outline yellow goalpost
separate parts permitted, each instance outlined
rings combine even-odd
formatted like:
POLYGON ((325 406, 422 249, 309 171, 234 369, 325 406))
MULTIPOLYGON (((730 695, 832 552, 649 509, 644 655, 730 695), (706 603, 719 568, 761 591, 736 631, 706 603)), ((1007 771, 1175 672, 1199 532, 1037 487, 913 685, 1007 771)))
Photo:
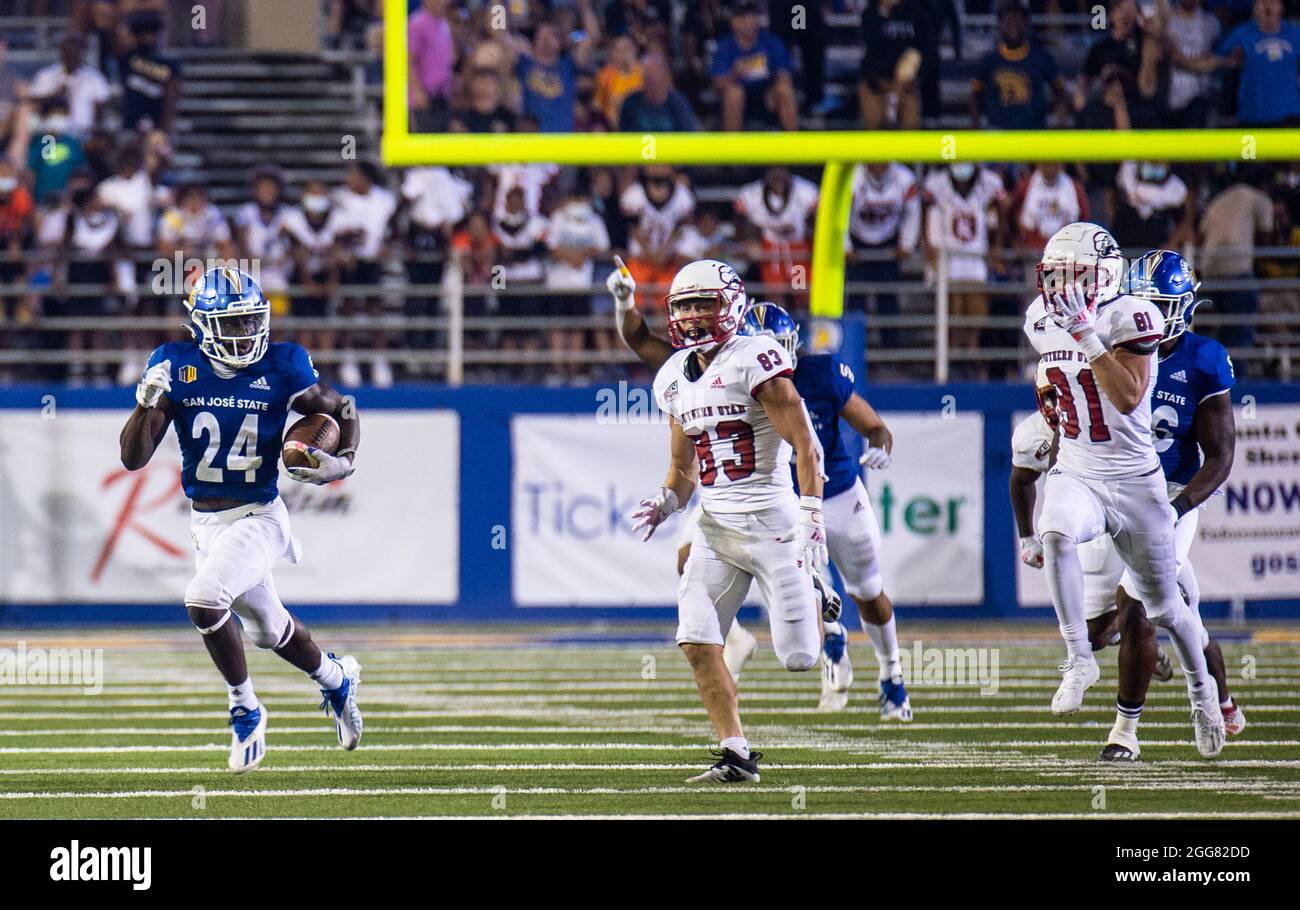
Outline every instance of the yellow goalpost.
POLYGON ((485 166, 498 163, 554 163, 562 165, 637 165, 649 163, 677 165, 824 165, 814 239, 810 283, 810 306, 813 316, 842 316, 845 261, 843 250, 851 200, 853 168, 857 163, 895 161, 935 163, 965 160, 981 162, 1012 161, 1118 162, 1128 160, 1208 161, 1241 160, 1300 160, 1300 129, 1249 129, 1116 131, 875 131, 750 132, 525 134, 412 134, 408 128, 407 0, 385 0, 385 27, 382 159, 388 166, 485 166))

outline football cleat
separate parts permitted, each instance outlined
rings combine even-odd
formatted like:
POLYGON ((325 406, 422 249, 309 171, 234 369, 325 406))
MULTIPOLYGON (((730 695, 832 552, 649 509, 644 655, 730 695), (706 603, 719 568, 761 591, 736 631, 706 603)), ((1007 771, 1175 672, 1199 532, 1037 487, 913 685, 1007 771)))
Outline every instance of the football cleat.
POLYGON ((1173 678, 1174 672, 1172 662, 1168 655, 1162 648, 1158 648, 1157 653, 1157 657, 1154 672, 1154 678, 1162 682, 1168 682, 1173 678))
POLYGON ((728 634, 724 645, 723 656, 724 662, 734 681, 738 682, 741 671, 746 662, 755 654, 758 648, 758 641, 756 637, 737 623, 733 623, 732 627, 728 634))
POLYGON ((265 738, 267 717, 266 708, 259 706, 250 710, 239 705, 230 709, 229 724, 232 728, 232 741, 228 764, 229 769, 237 774, 245 773, 258 767, 264 757, 266 750, 265 738))
POLYGON ((1229 707, 1221 709, 1224 721, 1225 730, 1226 736, 1235 736, 1243 732, 1246 726, 1246 720, 1243 713, 1238 705, 1233 702, 1229 707))
POLYGON ((912 710, 904 682, 900 676, 897 681, 891 680, 884 680, 880 681, 881 692, 879 697, 880 711, 880 720, 888 721, 910 722, 913 718, 912 710))
POLYGON ((1103 749, 1099 757, 1102 762, 1139 762, 1140 750, 1135 738, 1131 745, 1115 742, 1112 734, 1112 740, 1103 749))
POLYGON ((1054 715, 1067 715, 1077 712, 1082 706, 1084 693, 1100 679, 1100 670, 1095 658, 1090 657, 1084 658, 1075 656, 1058 667, 1064 674, 1063 680, 1052 699, 1051 710, 1054 715))
POLYGON ((814 574, 812 578, 814 587, 821 609, 822 620, 826 623, 837 622, 842 614, 842 599, 833 587, 826 585, 818 575, 814 574))
POLYGON ((721 757, 719 761, 706 771, 687 780, 690 783, 712 783, 759 782, 760 778, 757 762, 762 756, 762 752, 752 752, 747 760, 728 748, 720 751, 711 749, 711 754, 721 757))
POLYGON ((1212 683, 1189 691, 1192 702, 1191 718, 1193 723, 1196 746, 1201 755, 1208 758, 1218 755, 1222 750, 1226 737, 1225 721, 1218 702, 1217 684, 1212 683))
POLYGON ((363 720, 357 701, 357 693, 359 689, 361 668, 355 658, 348 656, 337 659, 333 653, 328 653, 326 657, 339 663, 344 675, 343 683, 337 688, 332 690, 321 689, 322 699, 320 708, 335 719, 336 731, 339 743, 343 749, 350 751, 356 748, 362 736, 363 720))
POLYGON ((818 711, 842 711, 847 705, 848 695, 853 679, 852 667, 848 652, 847 634, 843 630, 838 634, 827 634, 823 641, 822 672, 822 691, 818 711))

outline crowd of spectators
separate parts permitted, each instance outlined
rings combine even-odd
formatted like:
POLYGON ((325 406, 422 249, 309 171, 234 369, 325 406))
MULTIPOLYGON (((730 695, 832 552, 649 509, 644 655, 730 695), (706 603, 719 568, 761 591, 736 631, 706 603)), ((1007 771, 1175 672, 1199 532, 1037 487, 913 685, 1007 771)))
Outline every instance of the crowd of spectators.
MULTIPOLYGON (((66 366, 0 365, 0 379, 61 378, 74 383, 132 383, 160 331, 95 329, 49 332, 42 324, 51 317, 177 314, 182 281, 197 263, 220 257, 253 261, 276 315, 322 321, 294 335, 321 355, 322 369, 348 386, 440 375, 397 352, 442 348, 442 333, 406 318, 442 315, 444 264, 454 250, 464 270, 467 316, 527 318, 468 333, 469 350, 523 351, 532 362, 496 368, 470 360, 469 380, 579 382, 627 371, 592 361, 619 348, 604 282, 615 253, 624 257, 648 295, 663 290, 680 263, 705 256, 726 257, 758 294, 799 311, 806 307, 812 227, 818 202, 817 169, 562 168, 546 165, 388 170, 366 160, 351 162, 343 181, 291 184, 271 165, 251 172, 243 204, 216 206, 201 176, 174 165, 174 124, 183 71, 164 48, 161 12, 139 2, 115 19, 100 16, 61 37, 57 60, 23 80, 6 63, 0 37, 0 326, 0 341, 8 350, 65 345, 75 351, 130 351, 128 358, 77 356, 66 366), (171 282, 158 295, 160 266, 171 282)), ((605 130, 794 129, 851 103, 868 130, 933 124, 941 109, 939 48, 945 37, 960 60, 963 35, 951 0, 879 0, 822 4, 577 0, 497 4, 415 0, 409 23, 411 128, 426 131, 504 132, 605 130), (853 84, 835 92, 826 59, 827 10, 860 17, 864 60, 853 84)), ((1300 166, 1196 165, 1130 161, 1117 165, 867 165, 856 171, 848 241, 848 306, 877 316, 929 312, 941 269, 954 316, 1016 315, 1023 309, 1026 266, 1057 227, 1082 218, 1106 224, 1129 249, 1197 247, 1201 276, 1247 284, 1252 277, 1300 278, 1298 259, 1252 255, 1256 247, 1295 245, 1300 238, 1300 166), (867 283, 924 282, 920 302, 867 283)), ((967 112, 975 128, 1138 128, 1151 125, 1288 124, 1300 117, 1297 66, 1300 32, 1276 0, 1230 2, 1113 0, 1077 73, 1067 72, 1017 0, 998 0, 996 47, 973 64, 967 112)), ((330 45, 355 50, 375 46, 381 4, 372 0, 329 0, 330 45)), ((1297 311, 1296 291, 1216 293, 1217 311, 1297 311)), ((963 355, 1017 343, 1016 333, 964 325, 952 328, 951 347, 963 355)), ((926 332, 886 323, 872 327, 871 345, 926 344, 926 332)), ((1015 363, 971 360, 954 371, 960 379, 1010 376, 1015 363)), ((1223 333, 1230 345, 1251 345, 1255 332, 1247 320, 1223 333)))

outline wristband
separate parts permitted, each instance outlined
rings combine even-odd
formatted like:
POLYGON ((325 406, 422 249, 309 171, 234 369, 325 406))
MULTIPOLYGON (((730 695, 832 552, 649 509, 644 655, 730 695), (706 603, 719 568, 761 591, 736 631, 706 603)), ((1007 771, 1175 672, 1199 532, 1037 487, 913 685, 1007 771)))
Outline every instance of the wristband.
POLYGON ((1179 493, 1171 503, 1176 513, 1176 521, 1180 519, 1195 507, 1185 493, 1179 493))
POLYGON ((663 487, 663 499, 665 508, 667 508, 669 514, 675 513, 679 510, 680 506, 678 498, 675 492, 671 488, 663 487))
POLYGON ((1091 362, 1108 352, 1095 330, 1089 330, 1080 337, 1076 339, 1088 361, 1091 362))
POLYGON ((820 512, 822 509, 822 498, 815 496, 808 495, 800 497, 800 508, 820 512))

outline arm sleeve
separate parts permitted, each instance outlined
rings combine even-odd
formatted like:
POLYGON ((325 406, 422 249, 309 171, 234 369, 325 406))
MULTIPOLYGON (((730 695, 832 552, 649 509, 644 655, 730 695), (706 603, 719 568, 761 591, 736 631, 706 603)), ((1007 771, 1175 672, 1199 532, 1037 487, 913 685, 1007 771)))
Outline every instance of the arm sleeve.
POLYGON ((1148 301, 1129 298, 1126 304, 1109 308, 1109 338, 1113 348, 1121 347, 1141 353, 1148 353, 1159 345, 1162 338, 1164 319, 1158 307, 1148 301))
MULTIPOLYGON (((754 398, 759 388, 770 380, 782 376, 789 378, 793 376, 793 372, 784 349, 774 342, 770 347, 761 343, 749 344, 744 351, 738 352, 737 365, 740 372, 742 385, 754 398)), ((766 341, 774 341, 770 337, 766 341)))
POLYGON ((1034 413, 1019 422, 1013 430, 1012 443, 1012 465, 1016 467, 1042 472, 1047 470, 1053 434, 1050 428, 1040 414, 1034 413))
POLYGON ((836 411, 842 410, 855 392, 855 377, 850 367, 837 358, 831 357, 829 367, 831 374, 830 379, 831 387, 837 404, 836 411))
POLYGON ((1198 391, 1198 402, 1231 389, 1235 384, 1235 375, 1231 359, 1226 349, 1219 342, 1211 342, 1202 349, 1198 371, 1201 375, 1201 385, 1198 391))
POLYGON ((289 385, 294 391, 292 398, 315 385, 319 377, 309 354, 301 345, 293 344, 290 349, 287 368, 289 385))
POLYGON ((1228 56, 1236 48, 1242 45, 1241 36, 1241 28, 1239 27, 1220 40, 1213 52, 1218 56, 1228 56))

